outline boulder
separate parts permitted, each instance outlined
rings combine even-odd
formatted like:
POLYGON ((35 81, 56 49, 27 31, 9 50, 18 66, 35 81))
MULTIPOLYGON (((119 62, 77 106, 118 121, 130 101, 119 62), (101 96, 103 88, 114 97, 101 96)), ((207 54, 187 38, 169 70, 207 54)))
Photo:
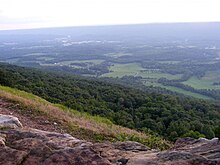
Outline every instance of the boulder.
POLYGON ((9 115, 4 115, 0 114, 0 129, 13 128, 17 128, 22 127, 22 125, 18 119, 19 118, 9 115))

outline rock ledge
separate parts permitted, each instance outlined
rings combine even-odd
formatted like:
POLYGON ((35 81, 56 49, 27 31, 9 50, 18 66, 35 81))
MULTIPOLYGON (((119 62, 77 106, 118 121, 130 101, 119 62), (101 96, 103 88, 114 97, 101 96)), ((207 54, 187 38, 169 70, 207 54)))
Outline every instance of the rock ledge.
POLYGON ((31 128, 24 128, 17 118, 9 115, 0 115, 0 164, 9 165, 48 165, 52 164, 59 165, 123 165, 177 165, 175 164, 184 165, 220 165, 220 143, 218 139, 207 140, 203 138, 198 140, 190 138, 178 139, 173 148, 169 150, 160 152, 161 151, 151 150, 147 147, 137 142, 133 142, 97 143, 93 144, 89 142, 77 139, 68 134, 62 134, 53 132, 49 132, 31 128))

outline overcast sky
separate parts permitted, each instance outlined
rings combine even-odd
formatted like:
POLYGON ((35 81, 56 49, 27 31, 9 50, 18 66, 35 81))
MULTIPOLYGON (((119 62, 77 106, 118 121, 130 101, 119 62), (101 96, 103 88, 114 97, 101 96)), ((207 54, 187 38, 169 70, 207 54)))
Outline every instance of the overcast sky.
POLYGON ((7 29, 14 29, 47 27, 93 25, 101 25, 145 23, 174 22, 215 22, 220 21, 220 0, 0 0, 0 30, 7 29))

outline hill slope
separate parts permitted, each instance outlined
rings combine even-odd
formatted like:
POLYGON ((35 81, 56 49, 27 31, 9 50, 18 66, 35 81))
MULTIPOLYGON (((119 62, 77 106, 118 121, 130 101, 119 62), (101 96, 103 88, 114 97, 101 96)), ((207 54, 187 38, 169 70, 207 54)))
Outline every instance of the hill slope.
POLYGON ((153 150, 140 143, 128 141, 124 142, 115 142, 111 143, 107 142, 98 143, 94 143, 95 138, 97 141, 97 134, 112 140, 116 140, 116 133, 122 133, 127 136, 132 135, 133 140, 139 141, 141 139, 147 145, 153 145, 153 147, 164 149, 170 145, 167 142, 155 137, 117 126, 103 118, 90 116, 83 113, 76 112, 73 110, 69 111, 59 108, 59 107, 31 94, 11 88, 0 86, 0 112, 6 115, 0 114, 0 164, 9 165, 24 165, 28 164, 35 165, 39 165, 58 164, 67 165, 71 164, 76 165, 113 165, 117 164, 128 165, 137 165, 156 164, 161 165, 180 164, 184 165, 205 164, 220 164, 219 150, 220 144, 217 138, 209 140, 203 138, 197 140, 190 138, 179 139, 171 149, 165 151, 153 150), (68 132, 82 138, 82 135, 90 140, 95 137, 93 143, 83 140, 78 139, 66 133, 68 132), (82 129, 88 133, 78 131, 82 129), (56 133, 61 132, 66 134, 56 133))
POLYGON ((179 137, 191 134, 198 136, 202 136, 203 133, 207 138, 211 138, 215 136, 213 130, 214 127, 220 125, 220 106, 212 102, 207 102, 207 101, 159 94, 143 92, 138 90, 108 83, 101 81, 88 79, 66 75, 62 75, 48 72, 44 72, 37 70, 5 64, 0 64, 0 84, 20 89, 33 93, 51 102, 61 104, 81 112, 86 112, 90 114, 106 117, 114 123, 127 127, 147 132, 151 132, 153 131, 171 140, 175 140, 179 137))
MULTIPOLYGON (((38 126, 36 125, 27 125, 26 122, 24 128, 19 120, 21 117, 24 123, 24 118, 28 118, 26 113, 22 116, 15 103, 10 103, 1 99, 0 102, 0 110, 3 112, 8 111, 14 115, 19 115, 19 119, 13 116, 0 114, 0 164, 9 165, 25 165, 29 164, 34 165, 47 165, 51 164, 70 165, 114 165, 118 164, 125 165, 140 165, 153 164, 164 165, 179 164, 183 165, 206 164, 211 164, 216 165, 220 163, 219 148, 220 146, 219 139, 215 138, 216 139, 208 140, 203 138, 197 140, 190 138, 179 139, 171 149, 164 151, 152 150, 140 143, 128 141, 111 143, 107 142, 103 143, 93 143, 78 139, 68 134, 62 134, 55 132, 44 131, 31 128, 33 126, 38 126), (14 105, 16 107, 10 107, 14 105)), ((7 97, 12 96, 10 92, 10 95, 4 94, 2 96, 7 97)), ((41 126, 40 122, 38 117, 37 122, 40 127, 41 126)), ((32 95, 32 99, 39 99, 32 95)), ((30 123, 33 124, 37 120, 33 118, 34 121, 30 123)), ((18 98, 14 96, 10 99, 18 98)), ((23 95, 28 93, 19 93, 23 95)))
POLYGON ((170 145, 168 142, 158 137, 152 135, 139 132, 113 124, 112 122, 105 118, 96 116, 92 116, 86 113, 82 113, 58 104, 53 104, 32 94, 22 91, 8 87, 0 86, 0 114, 12 114, 20 119, 24 126, 29 127, 35 128, 47 131, 54 131, 62 133, 69 133, 80 139, 84 139, 95 142, 102 141, 120 141, 128 140, 137 141, 142 143, 150 147, 164 149, 169 147, 170 145))

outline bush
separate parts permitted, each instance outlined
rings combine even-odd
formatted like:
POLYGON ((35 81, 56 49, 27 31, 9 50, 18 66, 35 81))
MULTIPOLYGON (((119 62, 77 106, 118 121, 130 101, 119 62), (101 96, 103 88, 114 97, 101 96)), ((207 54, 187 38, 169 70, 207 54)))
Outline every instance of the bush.
POLYGON ((215 127, 214 131, 215 135, 215 137, 220 138, 220 126, 216 127, 215 127))
POLYGON ((199 131, 194 131, 190 130, 190 131, 186 133, 183 135, 181 136, 184 137, 190 137, 196 139, 203 137, 205 137, 205 135, 198 132, 199 131))

